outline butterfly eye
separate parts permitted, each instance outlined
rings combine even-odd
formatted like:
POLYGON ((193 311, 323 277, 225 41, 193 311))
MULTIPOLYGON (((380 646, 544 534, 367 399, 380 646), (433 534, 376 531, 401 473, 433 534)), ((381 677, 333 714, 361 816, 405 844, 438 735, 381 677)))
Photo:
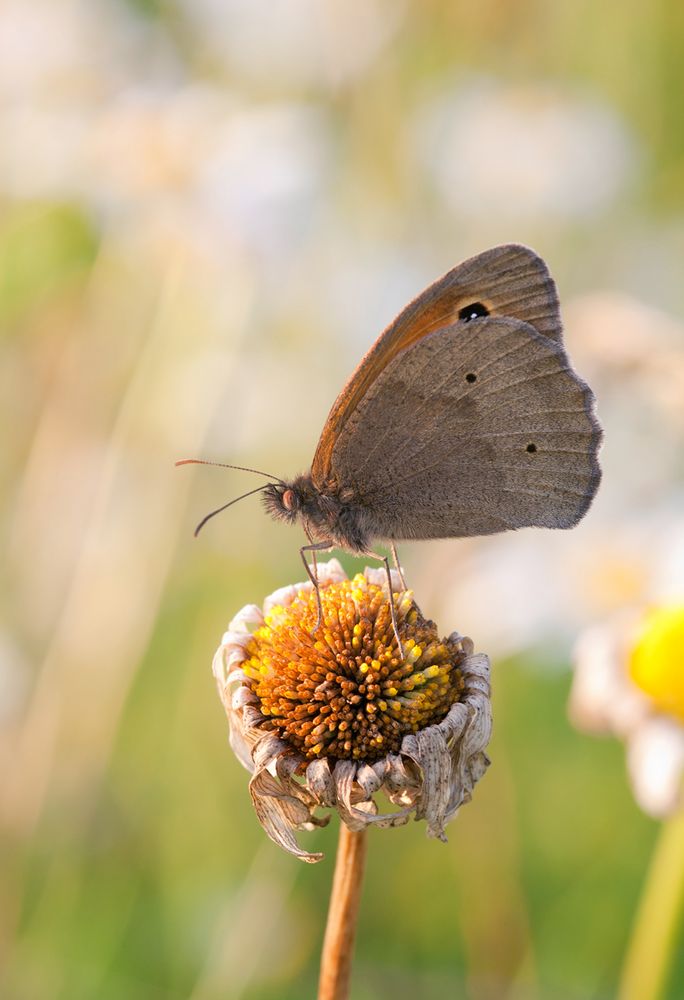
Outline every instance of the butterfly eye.
POLYGON ((472 372, 465 374, 465 378, 466 382, 473 384, 477 379, 477 375, 472 372))
POLYGON ((468 322, 477 318, 484 317, 489 315, 489 310, 480 302, 474 302, 460 309, 458 315, 460 321, 468 322))
POLYGON ((286 510, 291 511, 295 508, 295 495, 293 489, 286 489, 282 494, 281 498, 283 506, 286 510))

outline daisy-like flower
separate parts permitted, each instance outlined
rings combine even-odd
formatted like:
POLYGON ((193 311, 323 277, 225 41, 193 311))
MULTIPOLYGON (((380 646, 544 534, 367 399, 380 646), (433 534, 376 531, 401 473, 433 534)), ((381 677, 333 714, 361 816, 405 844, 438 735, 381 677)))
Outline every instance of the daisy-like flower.
POLYGON ((426 820, 428 834, 445 840, 444 827, 470 795, 489 763, 485 751, 491 732, 489 661, 485 654, 474 654, 472 641, 455 633, 441 640, 434 623, 424 618, 409 591, 401 591, 398 574, 393 574, 395 610, 405 657, 400 657, 387 598, 385 571, 369 569, 349 580, 336 559, 317 566, 323 616, 317 630, 317 597, 310 582, 284 587, 267 598, 262 609, 252 604, 242 609, 232 621, 215 656, 213 670, 230 725, 230 742, 239 760, 251 772, 250 791, 257 816, 271 840, 308 863, 320 860, 322 855, 301 850, 292 831, 324 825, 330 816, 317 816, 317 809, 335 809, 351 831, 361 831, 371 824, 383 827, 405 824, 411 815, 426 820), (380 813, 375 801, 376 792, 384 795, 397 810, 380 813))
POLYGON ((628 768, 637 801, 644 811, 656 817, 668 816, 684 805, 684 603, 673 603, 660 606, 638 615, 626 615, 586 631, 576 647, 576 670, 570 701, 571 720, 585 731, 614 734, 626 742, 628 768))

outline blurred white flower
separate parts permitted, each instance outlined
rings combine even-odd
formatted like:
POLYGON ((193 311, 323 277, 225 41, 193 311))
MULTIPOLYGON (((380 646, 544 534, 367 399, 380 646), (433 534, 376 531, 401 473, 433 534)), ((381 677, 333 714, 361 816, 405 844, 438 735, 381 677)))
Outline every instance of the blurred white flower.
POLYGON ((649 412, 656 414, 659 421, 667 418, 668 423, 662 425, 662 432, 681 434, 684 429, 684 327, 678 319, 625 293, 611 292, 598 292, 570 300, 564 310, 567 338, 575 353, 593 366, 592 379, 601 384, 601 395, 605 400, 616 396, 615 402, 627 398, 635 420, 649 419, 649 412))
POLYGON ((637 151, 625 125, 610 107, 538 86, 517 88, 479 79, 437 99, 419 112, 414 148, 419 150, 423 165, 448 207, 459 217, 495 216, 516 220, 532 217, 573 218, 592 215, 608 206, 628 182, 636 166, 637 151))
POLYGON ((0 100, 30 100, 45 99, 54 103, 68 95, 73 98, 98 88, 106 67, 111 66, 111 34, 103 22, 109 19, 105 5, 90 3, 86 0, 33 0, 29 3, 19 0, 6 0, 0 7, 0 100), (92 11, 97 5, 97 15, 92 11))
POLYGON ((214 219, 216 223, 239 233, 242 241, 250 246, 279 253, 289 253, 310 224, 313 213, 322 200, 330 154, 330 134, 325 114, 312 105, 291 103, 271 105, 248 111, 236 111, 222 130, 219 126, 210 154, 200 163, 196 178, 195 205, 203 215, 214 219))
POLYGON ((18 106, 0 110, 0 127, 3 139, 0 149, 0 191, 11 198, 20 199, 47 198, 81 200, 86 174, 88 137, 93 126, 93 118, 90 111, 76 107, 56 108, 18 106))
POLYGON ((254 0, 247 4, 238 0, 184 0, 185 11, 196 30, 195 44, 244 78, 278 85, 309 84, 337 87, 357 78, 375 61, 394 36, 403 21, 407 0, 254 0))
POLYGON ((131 210, 176 198, 184 206, 188 219, 203 217, 238 232, 247 240, 268 226, 272 232, 287 224, 283 216, 298 218, 306 214, 306 200, 319 191, 318 179, 326 149, 324 121, 311 105, 275 104, 244 111, 235 99, 207 86, 160 92, 137 88, 126 91, 101 112, 90 149, 90 196, 109 210, 131 210))
POLYGON ((645 613, 626 613, 588 630, 581 636, 575 651, 575 675, 569 703, 569 714, 574 724, 585 731, 615 735, 626 743, 628 768, 636 800, 643 810, 656 817, 667 816, 682 806, 684 767, 684 603, 661 606, 645 613))

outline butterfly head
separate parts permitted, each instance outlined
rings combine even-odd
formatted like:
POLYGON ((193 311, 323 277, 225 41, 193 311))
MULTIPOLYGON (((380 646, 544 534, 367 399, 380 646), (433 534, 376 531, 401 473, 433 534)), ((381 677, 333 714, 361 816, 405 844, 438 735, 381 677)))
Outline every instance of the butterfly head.
POLYGON ((364 519, 362 511, 349 490, 341 490, 330 483, 321 488, 315 485, 310 474, 298 477, 291 482, 280 482, 268 484, 264 489, 263 502, 266 510, 274 519, 293 524, 300 519, 309 538, 328 541, 343 549, 354 552, 366 552, 369 541, 369 531, 364 519))
POLYGON ((290 483, 282 482, 268 484, 264 489, 263 502, 268 513, 277 520, 292 524, 304 513, 310 499, 308 495, 310 483, 305 477, 299 477, 290 483))

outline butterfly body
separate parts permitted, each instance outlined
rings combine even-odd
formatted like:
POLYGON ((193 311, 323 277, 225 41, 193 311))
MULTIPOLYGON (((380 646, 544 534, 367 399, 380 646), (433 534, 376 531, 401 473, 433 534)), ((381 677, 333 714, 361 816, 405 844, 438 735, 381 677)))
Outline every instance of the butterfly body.
POLYGON ((275 519, 290 523, 301 520, 308 537, 318 542, 328 541, 333 545, 348 551, 360 554, 369 552, 372 535, 372 514, 368 517, 362 504, 355 500, 353 492, 349 488, 340 490, 333 483, 318 489, 310 474, 282 484, 269 484, 264 490, 264 504, 266 509, 275 519))

